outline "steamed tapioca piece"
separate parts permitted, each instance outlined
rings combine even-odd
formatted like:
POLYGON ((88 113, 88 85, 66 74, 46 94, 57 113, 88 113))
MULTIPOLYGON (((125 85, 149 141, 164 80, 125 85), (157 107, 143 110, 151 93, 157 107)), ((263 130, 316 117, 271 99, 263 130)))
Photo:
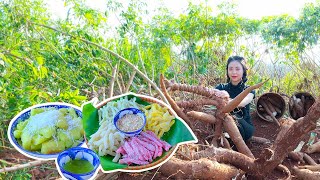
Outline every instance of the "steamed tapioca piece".
POLYGON ((21 137, 22 147, 27 150, 31 150, 32 138, 31 134, 28 132, 23 132, 21 135, 21 137))
POLYGON ((32 143, 30 147, 30 150, 33 151, 40 151, 41 150, 42 144, 35 145, 32 143))
POLYGON ((27 119, 26 121, 22 121, 18 123, 16 128, 14 132, 14 137, 17 138, 21 138, 22 132, 26 125, 27 125, 28 121, 27 119))
POLYGON ((67 119, 66 119, 64 114, 63 113, 59 113, 58 121, 57 122, 56 126, 59 128, 67 130, 68 128, 68 123, 67 119))
POLYGON ((63 143, 64 143, 65 147, 68 148, 72 146, 73 145, 73 141, 72 138, 69 133, 63 130, 58 130, 57 133, 58 140, 63 143))
POLYGON ((68 111, 69 111, 69 115, 73 118, 78 118, 78 117, 74 109, 73 108, 69 108, 68 111))
MULTIPOLYGON (((30 115, 33 116, 37 114, 39 114, 45 111, 47 109, 43 108, 34 108, 36 109, 31 109, 30 115)), ((49 109, 49 108, 48 107, 48 109, 49 109)))
POLYGON ((51 138, 54 134, 55 136, 56 130, 56 128, 54 127, 49 127, 51 126, 40 129, 38 133, 34 133, 37 134, 39 134, 44 137, 47 138, 51 138))
POLYGON ((40 144, 50 139, 52 138, 50 137, 46 137, 40 134, 37 134, 33 136, 32 139, 32 145, 36 146, 37 145, 42 145, 40 144))
POLYGON ((83 128, 82 128, 79 126, 74 128, 70 130, 69 129, 70 137, 71 135, 72 139, 77 140, 81 138, 82 137, 84 133, 83 132, 83 128))
POLYGON ((63 142, 60 142, 53 139, 52 139, 48 141, 43 143, 41 149, 41 153, 43 154, 47 154, 58 153, 64 150, 65 150, 65 146, 63 142))
POLYGON ((60 108, 59 110, 63 115, 67 115, 69 111, 68 108, 60 108))

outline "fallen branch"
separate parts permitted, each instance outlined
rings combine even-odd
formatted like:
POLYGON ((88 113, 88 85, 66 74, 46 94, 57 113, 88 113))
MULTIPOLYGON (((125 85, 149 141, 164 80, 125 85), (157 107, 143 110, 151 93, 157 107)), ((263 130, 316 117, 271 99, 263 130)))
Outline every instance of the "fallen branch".
POLYGON ((25 168, 35 166, 48 162, 49 161, 43 160, 37 160, 35 161, 29 162, 25 164, 21 164, 10 167, 5 167, 1 169, 0 168, 0 173, 14 171, 25 168))
POLYGON ((114 83, 116 78, 117 72, 117 66, 118 68, 117 63, 112 71, 112 77, 110 81, 109 88, 109 93, 108 97, 110 98, 113 97, 114 89, 113 91, 114 87, 114 83))
POLYGON ((135 70, 134 70, 131 75, 128 82, 127 86, 125 90, 125 94, 127 91, 128 93, 131 85, 132 85, 136 72, 135 70))
POLYGON ((33 21, 27 21, 32 24, 50 29, 60 33, 64 35, 72 37, 76 39, 78 39, 86 43, 97 47, 104 51, 105 51, 119 59, 125 63, 130 67, 133 69, 146 81, 157 91, 162 99, 165 103, 169 104, 167 100, 164 95, 155 83, 147 77, 147 75, 143 73, 133 64, 123 57, 116 53, 100 45, 82 38, 79 38, 66 33, 49 26, 32 22, 33 21))

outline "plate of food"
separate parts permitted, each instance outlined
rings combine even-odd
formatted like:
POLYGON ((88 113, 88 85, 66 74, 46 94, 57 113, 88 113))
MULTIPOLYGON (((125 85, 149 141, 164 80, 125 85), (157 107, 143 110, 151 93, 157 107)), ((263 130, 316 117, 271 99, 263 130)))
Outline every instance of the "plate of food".
POLYGON ((45 103, 32 106, 22 111, 11 120, 8 129, 8 138, 12 145, 21 153, 33 159, 52 160, 58 157, 58 154, 66 149, 73 147, 82 146, 84 143, 84 133, 82 123, 82 115, 81 108, 68 103, 54 102, 49 103, 45 103))
POLYGON ((139 172, 149 170, 157 167, 168 161, 181 144, 192 143, 196 143, 198 140, 188 125, 176 114, 172 108, 163 102, 155 98, 148 96, 132 93, 129 93, 107 99, 100 103, 96 103, 96 99, 82 105, 83 116, 82 121, 85 134, 85 139, 87 147, 97 153, 100 156, 101 170, 105 173, 120 171, 125 172, 139 172))

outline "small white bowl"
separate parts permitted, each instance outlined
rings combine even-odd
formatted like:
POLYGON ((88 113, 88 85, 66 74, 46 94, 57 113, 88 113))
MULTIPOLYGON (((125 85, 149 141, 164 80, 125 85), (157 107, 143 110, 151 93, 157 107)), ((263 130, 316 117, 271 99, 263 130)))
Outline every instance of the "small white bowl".
POLYGON ((140 110, 136 108, 127 108, 120 110, 115 116, 113 121, 115 126, 118 131, 124 134, 124 135, 129 137, 137 135, 142 131, 146 124, 146 117, 144 113, 140 110), (127 132, 120 130, 118 126, 117 125, 118 120, 119 120, 124 116, 128 114, 133 114, 139 116, 143 121, 143 125, 139 129, 135 131, 131 131, 127 132))
POLYGON ((56 160, 56 166, 61 176, 67 179, 74 180, 85 180, 92 179, 97 175, 98 171, 97 171, 100 165, 100 161, 98 155, 93 151, 87 148, 79 147, 73 147, 75 148, 71 148, 64 151, 59 154, 56 160), (75 159, 81 159, 86 160, 92 164, 94 168, 93 170, 87 173, 82 174, 78 174, 67 171, 63 168, 66 163, 75 159))

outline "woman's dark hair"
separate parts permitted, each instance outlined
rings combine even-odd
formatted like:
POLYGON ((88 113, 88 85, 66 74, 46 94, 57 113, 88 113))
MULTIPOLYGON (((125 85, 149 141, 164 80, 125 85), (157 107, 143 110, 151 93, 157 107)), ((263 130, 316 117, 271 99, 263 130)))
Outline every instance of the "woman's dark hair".
POLYGON ((228 67, 230 63, 234 61, 238 61, 242 66, 243 70, 242 82, 245 83, 247 80, 247 69, 245 65, 244 64, 245 59, 243 57, 239 56, 232 56, 228 58, 226 69, 227 70, 226 74, 227 72, 227 82, 230 82, 230 78, 228 74, 228 67))

